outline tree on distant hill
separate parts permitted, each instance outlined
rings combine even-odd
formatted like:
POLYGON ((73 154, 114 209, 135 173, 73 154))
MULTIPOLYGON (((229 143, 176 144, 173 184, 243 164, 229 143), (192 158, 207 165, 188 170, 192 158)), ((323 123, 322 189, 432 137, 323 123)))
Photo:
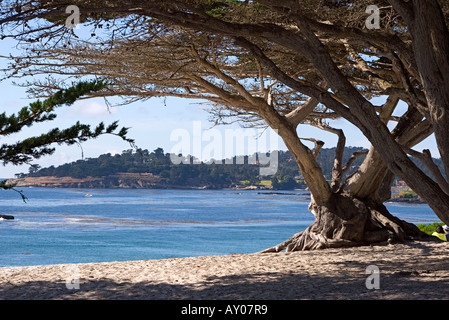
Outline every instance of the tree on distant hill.
POLYGON ((273 188, 273 189, 292 190, 299 187, 300 186, 296 180, 290 175, 286 175, 279 179, 275 176, 273 176, 271 180, 273 188))
MULTIPOLYGON (((171 96, 209 100, 213 105, 212 112, 217 123, 228 123, 237 119, 245 125, 265 125, 277 130, 290 152, 312 194, 312 200, 309 207, 316 219, 307 229, 268 251, 299 250, 358 245, 393 240, 403 241, 421 235, 417 227, 393 217, 382 203, 389 198, 391 182, 395 175, 399 176, 426 201, 442 221, 449 223, 449 185, 444 175, 435 165, 429 151, 419 152, 411 149, 434 132, 446 171, 449 167, 448 102, 449 36, 445 20, 449 14, 447 2, 432 0, 380 0, 377 27, 367 23, 369 0, 337 1, 242 1, 230 0, 212 1, 194 0, 160 1, 77 0, 71 1, 84 15, 80 21, 98 30, 99 36, 86 40, 77 40, 73 30, 64 29, 66 0, 35 1, 33 7, 27 6, 28 0, 2 1, 3 15, 0 19, 5 36, 13 36, 30 44, 23 56, 14 58, 13 76, 31 73, 48 73, 60 76, 102 75, 112 83, 110 90, 99 92, 97 96, 122 95, 132 100, 171 96), (315 138, 303 137, 299 127, 307 123, 335 135, 337 139, 331 179, 326 179, 317 159, 324 143, 315 138), (344 119, 358 128, 373 145, 368 151, 355 151, 347 162, 343 162, 343 153, 346 141, 345 133, 333 124, 336 118, 344 119), (416 156, 431 169, 433 180, 411 161, 408 155, 416 156), (352 175, 344 176, 360 156, 364 161, 352 175), (408 105, 407 111, 398 117, 395 112, 400 101, 408 105), (372 97, 381 97, 385 100, 378 107, 372 103, 372 97), (21 31, 13 35, 7 32, 11 26, 21 31)), ((36 81, 31 88, 36 95, 52 92, 53 87, 36 81)))
MULTIPOLYGON (((79 144, 90 139, 95 139, 101 135, 108 134, 115 135, 132 144, 135 142, 127 137, 128 128, 123 128, 119 129, 118 123, 115 122, 107 126, 101 121, 94 129, 90 126, 77 122, 72 126, 65 129, 55 128, 38 136, 30 137, 12 144, 4 144, 0 146, 0 159, 4 165, 9 164, 18 165, 30 163, 30 173, 36 172, 40 169, 38 165, 31 164, 32 161, 46 155, 51 155, 56 151, 52 144, 67 145, 79 144)), ((107 83, 102 81, 92 81, 90 82, 81 82, 67 89, 60 90, 44 101, 39 100, 30 104, 29 106, 21 108, 17 114, 7 115, 4 113, 0 114, 0 136, 8 136, 20 132, 23 128, 28 127, 40 122, 53 121, 56 119, 55 109, 62 106, 70 106, 81 97, 103 89, 107 86, 107 83)), ((5 189, 14 189, 14 185, 7 185, 6 181, 0 182, 0 188, 5 189)))

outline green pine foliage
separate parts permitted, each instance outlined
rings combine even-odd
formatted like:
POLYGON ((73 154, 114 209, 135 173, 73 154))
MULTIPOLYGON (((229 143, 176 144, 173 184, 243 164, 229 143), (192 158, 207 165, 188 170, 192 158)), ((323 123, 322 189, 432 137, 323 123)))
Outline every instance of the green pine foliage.
MULTIPOLYGON (((83 124, 77 122, 72 126, 66 129, 54 128, 47 132, 34 137, 30 137, 12 144, 2 144, 0 147, 0 159, 4 165, 9 164, 19 165, 29 163, 33 160, 46 155, 51 155, 55 150, 54 144, 62 145, 63 144, 68 145, 79 144, 90 139, 94 139, 104 134, 111 134, 119 137, 133 145, 135 142, 127 137, 128 128, 119 128, 117 121, 107 125, 102 122, 92 129, 90 125, 83 124)), ((19 110, 17 114, 7 115, 5 112, 0 115, 0 136, 8 136, 19 132, 24 128, 40 122, 53 121, 56 119, 55 109, 59 107, 72 105, 76 100, 93 92, 101 90, 107 87, 108 83, 103 81, 93 81, 89 82, 81 82, 68 89, 58 91, 54 95, 43 101, 38 100, 19 110)), ((2 182, 0 188, 5 189, 12 189, 15 187, 2 182)))
MULTIPOLYGON (((4 144, 0 146, 0 160, 5 164, 11 163, 17 165, 28 163, 43 156, 52 154, 56 149, 51 144, 63 144, 70 145, 83 142, 97 137, 104 134, 110 134, 118 136, 131 143, 135 141, 126 137, 128 128, 122 128, 118 131, 118 123, 115 122, 107 126, 103 123, 92 129, 90 125, 82 124, 78 121, 71 127, 64 129, 55 128, 46 133, 19 141, 13 144, 4 144)), ((107 86, 107 83, 102 81, 93 81, 91 82, 81 82, 74 86, 68 89, 59 91, 47 99, 43 101, 38 100, 23 108, 17 113, 9 116, 4 113, 0 114, 0 136, 7 136, 19 132, 25 127, 29 127, 36 123, 47 121, 52 121, 56 119, 55 109, 62 106, 70 106, 79 98, 89 93, 103 89, 107 86)))

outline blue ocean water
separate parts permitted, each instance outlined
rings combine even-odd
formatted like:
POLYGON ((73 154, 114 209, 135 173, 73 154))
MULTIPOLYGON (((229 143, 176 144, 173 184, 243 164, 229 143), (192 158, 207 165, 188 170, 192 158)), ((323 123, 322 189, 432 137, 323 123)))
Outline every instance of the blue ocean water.
MULTIPOLYGON (((14 220, 0 220, 0 266, 22 266, 35 265, 157 259, 163 258, 256 252, 280 243, 292 235, 304 229, 313 222, 314 217, 307 209, 310 197, 306 191, 271 192, 252 190, 169 190, 101 189, 65 189, 27 188, 23 190, 28 199, 25 204, 14 191, 0 191, 0 213, 14 215, 14 220)), ((391 213, 409 222, 424 223, 439 221, 427 205, 387 204, 391 213)))

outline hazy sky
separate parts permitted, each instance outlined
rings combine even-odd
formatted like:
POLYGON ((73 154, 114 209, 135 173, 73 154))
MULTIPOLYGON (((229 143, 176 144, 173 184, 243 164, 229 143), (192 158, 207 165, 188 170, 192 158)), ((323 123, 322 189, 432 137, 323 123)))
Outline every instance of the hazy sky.
MULTIPOLYGON (((204 141, 199 147, 194 141, 198 142, 198 126, 202 128, 202 139, 206 138, 208 132, 217 134, 217 128, 221 134, 222 142, 227 157, 240 152, 224 147, 231 142, 226 140, 226 130, 237 129, 238 125, 217 127, 210 131, 206 131, 213 125, 208 121, 207 104, 198 104, 198 101, 176 98, 155 98, 146 101, 118 107, 108 110, 106 103, 103 99, 95 99, 78 101, 71 107, 58 108, 56 120, 46 123, 37 124, 25 129, 19 134, 6 137, 2 137, 2 143, 12 143, 29 136, 37 135, 45 132, 54 127, 65 128, 71 126, 78 120, 83 123, 95 125, 102 121, 107 124, 119 119, 120 126, 130 127, 129 137, 134 138, 138 147, 152 151, 161 146, 165 152, 171 152, 179 142, 179 138, 174 140, 169 137, 179 131, 190 133, 191 142, 190 147, 193 155, 198 156, 197 152, 202 152, 214 142, 204 141)), ((17 112, 20 108, 29 104, 32 100, 28 100, 25 88, 17 87, 7 80, 0 83, 1 111, 10 114, 17 112)), ((130 148, 129 144, 114 136, 103 136, 82 144, 84 158, 95 157, 108 152, 114 154, 130 148)), ((56 166, 64 163, 78 160, 82 158, 82 150, 76 145, 71 146, 56 146, 56 151, 53 155, 44 157, 33 162, 45 167, 52 165, 56 166)), ((347 146, 357 146, 370 147, 369 141, 355 128, 343 120, 333 122, 334 127, 344 128, 347 139, 347 146)), ((337 140, 335 135, 304 125, 298 127, 299 136, 304 138, 313 137, 323 140, 326 148, 334 147, 337 140)), ((15 173, 28 172, 29 165, 17 166, 8 165, 0 167, 0 178, 14 177, 15 173)), ((0 55, 6 56, 14 50, 14 42, 2 40, 0 44, 0 55)), ((432 138, 415 148, 421 151, 424 147, 431 149, 433 156, 439 156, 432 138)), ((244 133, 253 138, 246 138, 256 143, 256 138, 260 132, 254 129, 250 129, 244 133)), ((286 150, 285 146, 279 138, 276 144, 281 150, 286 150)), ((0 66, 6 66, 6 59, 0 59, 0 66)), ((121 101, 117 98, 109 100, 116 102, 121 101)), ((403 112, 405 108, 400 108, 399 112, 403 112)), ((20 79, 14 80, 20 83, 20 79)))

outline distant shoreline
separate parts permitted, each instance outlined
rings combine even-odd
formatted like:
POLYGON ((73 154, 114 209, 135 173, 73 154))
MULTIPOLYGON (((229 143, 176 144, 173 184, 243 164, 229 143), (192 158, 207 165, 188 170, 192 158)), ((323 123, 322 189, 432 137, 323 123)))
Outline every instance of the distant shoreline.
MULTIPOLYGON (((198 186, 189 186, 173 185, 156 182, 153 177, 126 177, 119 176, 97 177, 89 177, 80 179, 69 177, 53 177, 30 177, 14 179, 7 179, 9 184, 16 184, 16 187, 65 188, 96 189, 155 189, 186 190, 266 190, 274 194, 287 192, 293 190, 287 189, 274 189, 270 186, 262 185, 252 185, 218 186, 214 185, 198 186)), ((426 204, 419 196, 409 197, 401 197, 397 192, 404 190, 404 187, 392 187, 392 197, 386 202, 393 202, 415 204, 426 204)), ((307 189, 294 189, 304 191, 307 189)))
POLYGON ((226 189, 235 190, 267 190, 280 191, 269 186, 259 185, 237 185, 233 186, 215 185, 211 184, 207 185, 189 186, 167 184, 159 182, 150 176, 133 177, 125 176, 120 176, 97 177, 89 177, 80 179, 69 177, 30 177, 14 179, 7 179, 9 184, 14 184, 18 187, 66 188, 106 189, 164 189, 197 190, 222 190, 226 189))
POLYGON ((393 198, 393 197, 390 199, 386 201, 388 202, 397 203, 395 202, 401 203, 418 204, 426 204, 426 202, 422 200, 418 197, 412 198, 399 198, 401 197, 393 198))

